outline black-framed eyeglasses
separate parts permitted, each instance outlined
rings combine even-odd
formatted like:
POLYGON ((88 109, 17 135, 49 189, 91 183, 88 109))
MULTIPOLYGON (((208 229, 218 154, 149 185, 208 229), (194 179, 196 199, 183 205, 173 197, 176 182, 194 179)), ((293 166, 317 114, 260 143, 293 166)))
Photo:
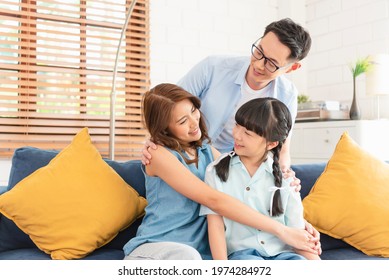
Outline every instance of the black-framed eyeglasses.
POLYGON ((290 65, 289 64, 285 66, 281 67, 278 66, 263 54, 263 53, 256 45, 256 44, 259 40, 256 41, 256 42, 252 44, 251 52, 254 58, 258 60, 260 60, 264 59, 264 65, 267 70, 272 73, 276 72, 278 70, 286 67, 290 65))

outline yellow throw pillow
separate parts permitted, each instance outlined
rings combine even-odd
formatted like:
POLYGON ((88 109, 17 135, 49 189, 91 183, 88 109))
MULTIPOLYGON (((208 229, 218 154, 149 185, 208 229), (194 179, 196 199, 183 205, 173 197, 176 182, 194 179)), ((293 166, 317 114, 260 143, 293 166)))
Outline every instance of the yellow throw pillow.
POLYGON ((147 203, 146 199, 142 197, 119 176, 102 158, 100 154, 91 141, 87 128, 83 128, 74 138, 71 144, 59 153, 48 165, 37 170, 17 184, 14 188, 0 196, 0 212, 8 218, 14 221, 17 226, 24 231, 41 250, 51 255, 52 259, 76 259, 81 258, 112 240, 118 233, 144 214, 144 209, 147 203))
POLYGON ((320 231, 335 238, 341 239, 368 255, 376 256, 389 257, 389 165, 371 155, 354 142, 346 132, 342 136, 337 145, 335 150, 324 171, 318 179, 309 194, 303 201, 305 219, 320 231))

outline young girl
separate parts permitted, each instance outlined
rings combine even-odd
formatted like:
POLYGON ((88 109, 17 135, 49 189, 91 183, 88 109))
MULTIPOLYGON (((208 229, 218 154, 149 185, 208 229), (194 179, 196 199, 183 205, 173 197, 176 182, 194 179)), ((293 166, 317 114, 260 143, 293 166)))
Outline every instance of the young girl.
MULTIPOLYGON (((270 97, 251 100, 240 107, 235 116, 236 124, 233 130, 234 144, 234 150, 211 164, 207 167, 205 182, 214 188, 227 194, 233 196, 262 213, 281 223, 294 228, 304 228, 303 209, 300 194, 291 189, 287 180, 283 179, 279 164, 279 157, 282 146, 290 131, 292 124, 291 116, 287 107, 278 100, 270 97)), ((254 229, 218 215, 206 207, 201 207, 201 215, 207 214, 210 245, 213 259, 227 259, 240 260, 244 259, 279 260, 320 259, 317 254, 302 250, 295 250, 270 233, 254 229)))
POLYGON ((147 203, 146 213, 135 237, 124 246, 125 259, 207 259, 211 258, 208 239, 206 218, 199 216, 200 203, 216 212, 240 223, 268 232, 277 236, 286 243, 298 248, 315 252, 315 238, 305 230, 290 228, 263 215, 230 196, 211 188, 203 182, 206 167, 220 154, 210 146, 205 124, 200 111, 200 102, 198 98, 190 94, 181 88, 172 84, 160 84, 144 94, 143 106, 144 120, 152 141, 159 145, 157 150, 151 150, 153 159, 151 163, 144 167, 147 203))

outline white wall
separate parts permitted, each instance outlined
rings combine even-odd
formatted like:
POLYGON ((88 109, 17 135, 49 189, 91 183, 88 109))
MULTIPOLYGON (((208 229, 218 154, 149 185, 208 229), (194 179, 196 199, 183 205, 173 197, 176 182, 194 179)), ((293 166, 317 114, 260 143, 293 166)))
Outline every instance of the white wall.
MULTIPOLYGON (((312 49, 307 59, 308 69, 308 95, 314 100, 338 100, 350 104, 352 97, 352 75, 347 65, 359 58, 378 53, 389 53, 389 0, 306 0, 306 24, 313 38, 313 44, 312 49)), ((369 119, 376 117, 376 97, 366 95, 365 74, 357 77, 357 93, 362 109, 362 118, 369 119)), ((385 110, 389 105, 389 96, 381 96, 380 101, 380 113, 381 117, 389 118, 389 110, 385 110)))
POLYGON ((265 26, 277 17, 277 1, 254 0, 150 0, 150 7, 151 82, 152 86, 164 82, 175 83, 196 63, 206 56, 213 54, 227 54, 250 55, 251 44, 263 34, 265 26))
MULTIPOLYGON (((311 52, 302 62, 303 67, 289 76, 301 93, 309 95, 312 100, 337 100, 349 105, 352 97, 352 79, 349 64, 359 58, 372 54, 389 52, 389 0, 276 0, 270 1, 260 0, 150 0, 151 50, 151 80, 152 86, 162 82, 175 82, 191 67, 202 58, 210 54, 229 54, 250 55, 250 43, 262 34, 265 26, 272 21, 285 17, 289 17, 306 27, 310 31, 313 41, 311 52)), ((376 117, 376 96, 366 96, 365 75, 357 77, 357 93, 362 109, 362 118, 369 119, 376 117)), ((389 110, 385 110, 389 105, 389 96, 382 96, 380 100, 381 117, 389 118, 389 110)))

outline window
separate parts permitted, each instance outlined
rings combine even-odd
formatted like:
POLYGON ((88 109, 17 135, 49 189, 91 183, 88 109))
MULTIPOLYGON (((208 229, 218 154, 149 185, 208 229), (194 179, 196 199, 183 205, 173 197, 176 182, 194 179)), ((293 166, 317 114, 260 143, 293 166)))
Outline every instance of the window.
MULTIPOLYGON (((6 158, 12 156, 14 149, 23 146, 32 146, 44 149, 61 149, 68 145, 76 133, 84 127, 88 127, 93 142, 104 157, 108 157, 109 145, 110 103, 115 57, 122 28, 131 0, 41 0, 7 0, 0 3, 0 158, 6 158)), ((149 87, 149 20, 149 0, 141 0, 136 2, 120 51, 118 69, 116 78, 115 133, 115 159, 124 160, 139 158, 146 132, 142 124, 141 115, 141 96, 149 87)))

